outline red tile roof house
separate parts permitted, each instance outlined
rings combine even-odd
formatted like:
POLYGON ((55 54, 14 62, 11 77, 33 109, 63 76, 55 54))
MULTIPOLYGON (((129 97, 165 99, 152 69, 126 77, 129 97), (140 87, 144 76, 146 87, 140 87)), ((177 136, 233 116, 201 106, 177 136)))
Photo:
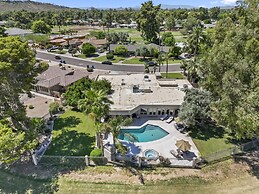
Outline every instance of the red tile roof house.
POLYGON ((71 68, 73 67, 65 66, 60 66, 62 67, 56 66, 50 66, 48 69, 36 77, 36 79, 38 82, 34 85, 34 89, 36 92, 56 97, 60 97, 62 93, 66 90, 68 86, 81 79, 81 78, 88 77, 90 73, 89 74, 86 70, 76 69, 71 68))

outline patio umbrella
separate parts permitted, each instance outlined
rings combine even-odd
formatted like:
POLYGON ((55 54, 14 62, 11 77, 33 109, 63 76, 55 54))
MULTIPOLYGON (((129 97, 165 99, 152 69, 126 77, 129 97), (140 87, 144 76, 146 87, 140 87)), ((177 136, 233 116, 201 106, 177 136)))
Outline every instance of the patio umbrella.
POLYGON ((177 140, 176 145, 181 151, 189 151, 191 147, 190 143, 189 142, 182 139, 183 140, 177 140))

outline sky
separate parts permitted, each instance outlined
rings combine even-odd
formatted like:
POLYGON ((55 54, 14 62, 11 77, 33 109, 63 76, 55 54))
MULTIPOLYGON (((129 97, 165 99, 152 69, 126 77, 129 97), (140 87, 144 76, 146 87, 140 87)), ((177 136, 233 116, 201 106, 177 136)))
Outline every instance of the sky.
MULTIPOLYGON (((140 6, 140 4, 148 0, 36 0, 34 1, 52 3, 57 5, 61 5, 71 7, 76 7, 80 8, 85 7, 108 8, 130 7, 132 7, 140 6)), ((236 0, 152 0, 155 5, 159 4, 176 5, 189 5, 197 7, 206 7, 210 8, 211 7, 222 6, 231 5, 235 5, 236 0)))

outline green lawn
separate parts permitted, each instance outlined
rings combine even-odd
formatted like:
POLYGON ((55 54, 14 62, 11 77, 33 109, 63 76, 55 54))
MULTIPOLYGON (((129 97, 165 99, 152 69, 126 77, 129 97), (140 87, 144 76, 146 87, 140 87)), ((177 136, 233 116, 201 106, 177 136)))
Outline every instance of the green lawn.
POLYGON ((73 56, 80 58, 85 59, 87 58, 86 55, 82 54, 78 54, 76 55, 73 56))
POLYGON ((70 110, 67 110, 65 113, 55 120, 52 143, 46 153, 46 155, 53 155, 80 156, 89 155, 94 145, 95 139, 95 135, 94 124, 93 120, 83 113, 70 110))
MULTIPOLYGON (((126 58, 124 57, 114 55, 114 59, 110 61, 112 61, 114 63, 119 63, 117 62, 122 61, 126 58)), ((95 58, 92 60, 101 62, 107 60, 106 56, 102 56, 95 58)))
POLYGON ((146 62, 142 59, 144 58, 140 58, 134 57, 133 58, 127 59, 122 62, 124 64, 143 64, 146 62))
MULTIPOLYGON (((168 73, 168 78, 173 79, 186 79, 186 77, 181 73, 168 73)), ((162 77, 166 77, 166 73, 161 73, 162 77)))
POLYGON ((226 133, 223 128, 207 125, 205 129, 198 128, 194 129, 191 129, 191 131, 190 135, 201 154, 201 156, 205 156, 234 146, 233 142, 232 144, 231 141, 231 137, 226 134, 226 133))

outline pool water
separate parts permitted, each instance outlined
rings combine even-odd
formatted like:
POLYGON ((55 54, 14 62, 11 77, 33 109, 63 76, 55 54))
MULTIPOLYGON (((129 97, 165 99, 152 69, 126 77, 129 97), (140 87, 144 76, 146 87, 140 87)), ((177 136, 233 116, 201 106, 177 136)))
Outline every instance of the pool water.
POLYGON ((146 125, 142 127, 137 129, 136 128, 134 129, 129 128, 125 129, 122 129, 118 137, 121 140, 139 142, 148 142, 157 140, 162 138, 168 135, 169 133, 161 128, 161 127, 153 125, 146 125), (132 140, 131 136, 129 136, 132 134, 135 138, 135 140, 132 140), (126 134, 131 134, 129 135, 126 134))

